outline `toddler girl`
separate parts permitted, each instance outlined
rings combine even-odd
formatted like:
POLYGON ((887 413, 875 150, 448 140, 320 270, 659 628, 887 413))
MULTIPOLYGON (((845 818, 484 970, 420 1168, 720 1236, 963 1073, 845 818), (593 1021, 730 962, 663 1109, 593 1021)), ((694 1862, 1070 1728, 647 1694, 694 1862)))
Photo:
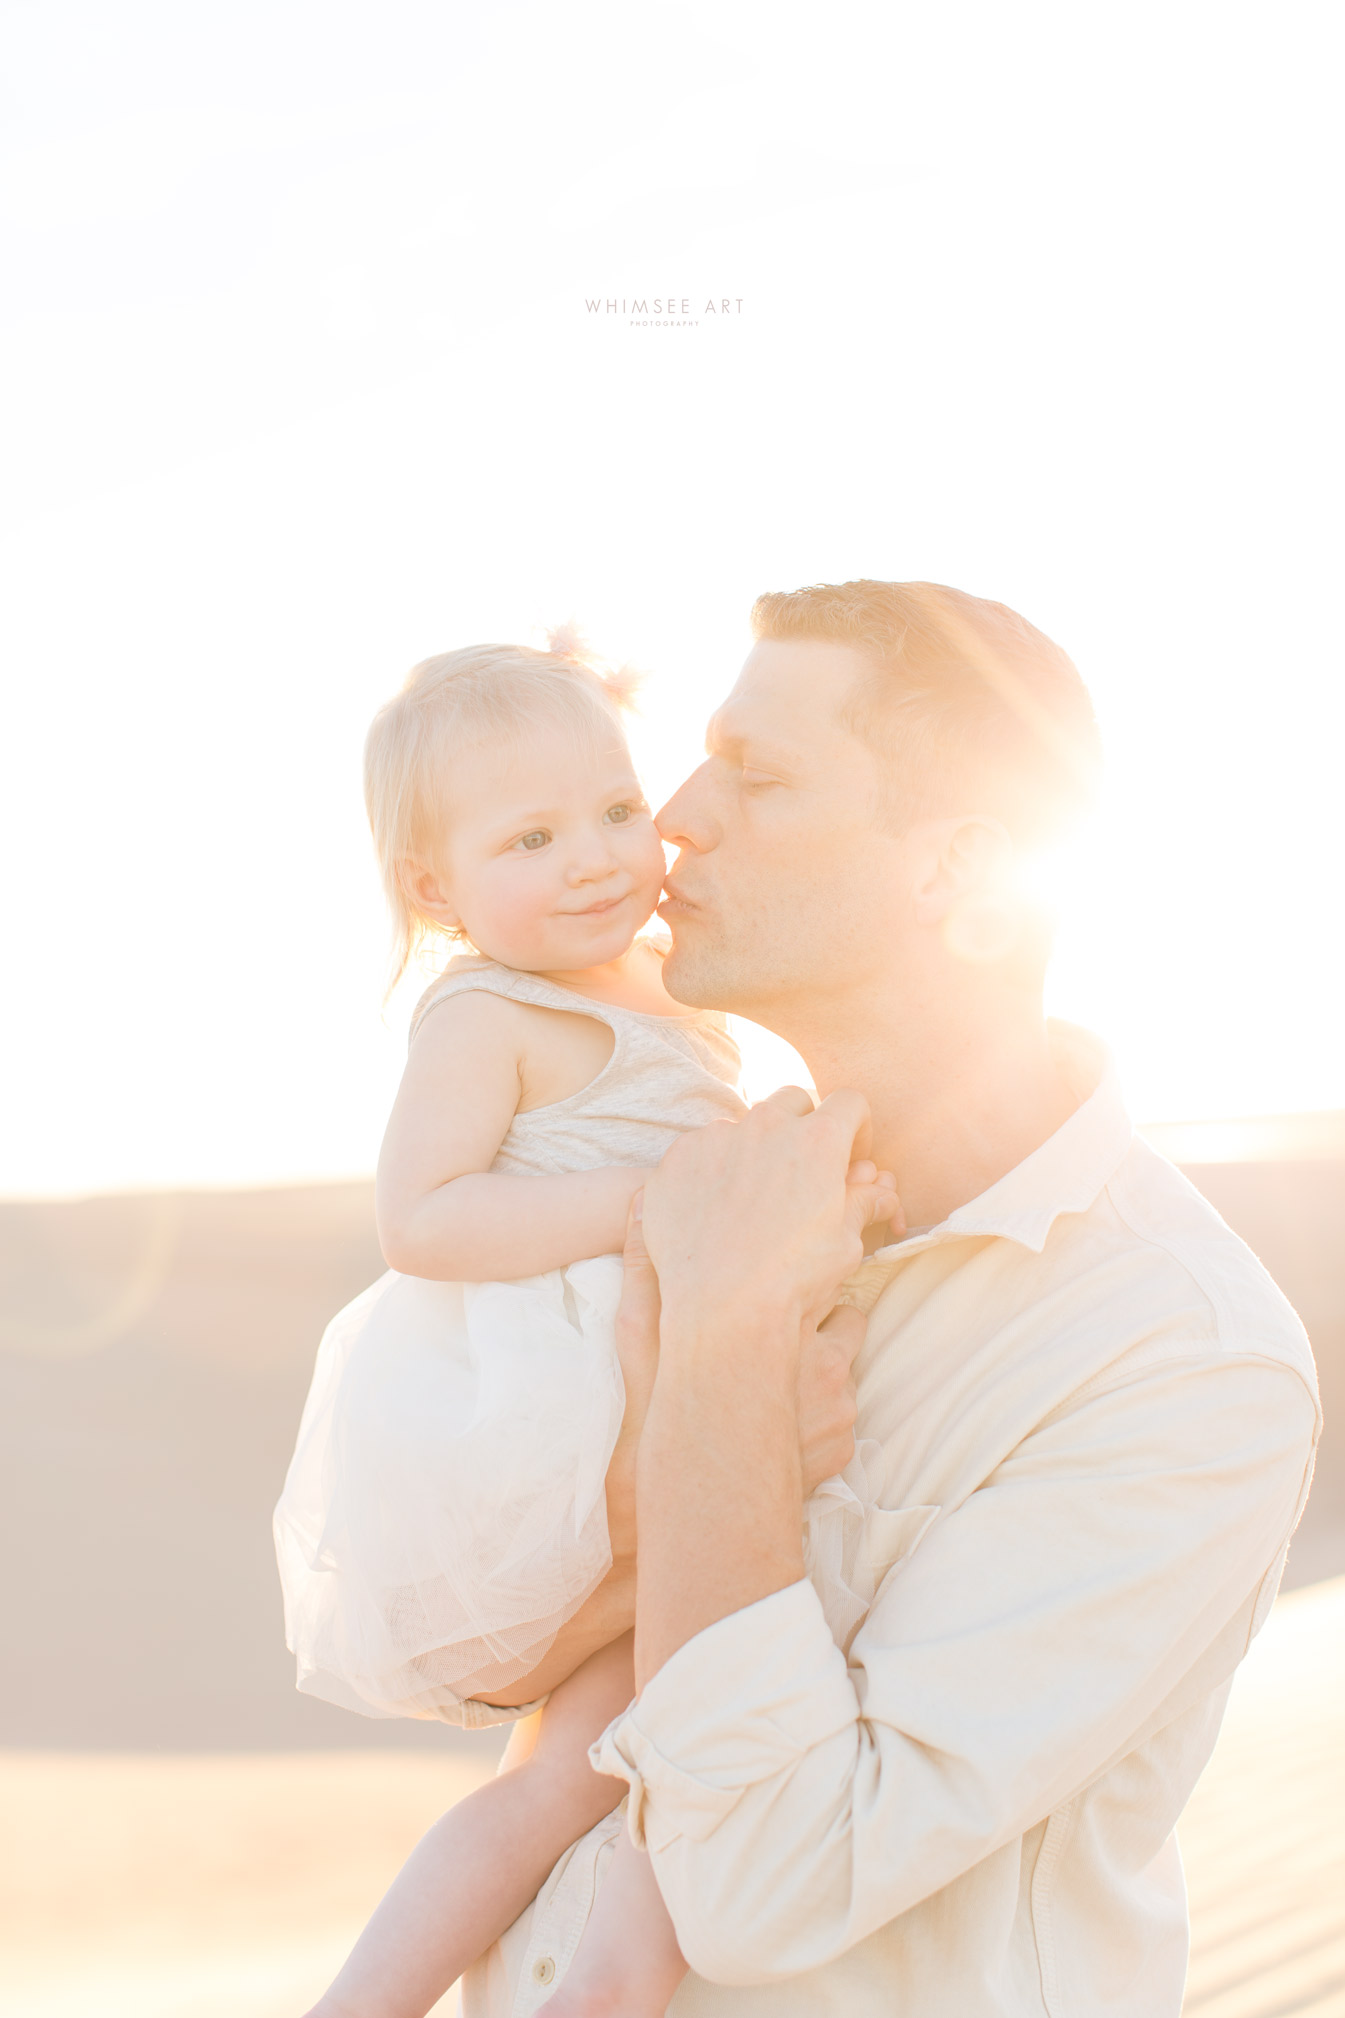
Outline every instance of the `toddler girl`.
MULTIPOLYGON (((290 1642, 303 1690, 374 1716, 410 1715, 476 1725, 526 1716, 551 1687, 544 1716, 515 1734, 502 1776, 449 1813, 416 1852, 317 2012, 363 2018, 417 2018, 523 1909, 564 1849, 613 1807, 625 1789, 589 1768, 586 1748, 634 1694, 628 1635, 565 1674, 543 1667, 549 1648, 613 1564, 603 1490, 626 1404, 613 1334, 628 1213, 645 1176, 680 1131, 746 1111, 734 1087, 738 1055, 721 1016, 685 1013, 662 989, 660 952, 638 935, 659 901, 665 858, 621 732, 619 683, 601 678, 573 651, 482 645, 424 661, 373 724, 366 749, 366 797, 404 968, 422 935, 438 929, 471 942, 421 1001, 379 1165, 375 1202, 388 1273, 336 1318, 326 1333, 275 1525, 290 1642)), ((646 1859, 624 1839, 595 1917, 554 2009, 661 2014, 684 1968, 646 1859)))
MULTIPOLYGON (((614 1566, 604 1490, 628 1402, 614 1335, 628 1214, 646 1175, 681 1130, 742 1115, 736 1051, 720 1016, 686 1013, 663 990, 659 951, 639 936, 661 893, 664 855, 620 729, 620 683, 602 679, 574 650, 488 645, 425 660, 374 722, 366 749, 366 797, 404 967, 421 937, 436 929, 470 942, 417 1006, 407 1066, 380 1157, 376 1198, 380 1241, 392 1270, 337 1317, 326 1333, 275 1524, 288 1630, 302 1689, 372 1716, 413 1715, 473 1726, 520 1718, 498 1777, 445 1815, 414 1853, 312 2018, 418 2018, 527 1905, 565 1848, 614 1808, 625 1787, 591 1771, 587 1749, 634 1694, 630 1638, 604 1622, 604 1598, 575 1618, 614 1566)), ((686 1970, 647 1860, 623 1834, 582 1942, 547 2010, 552 2018, 605 2013, 657 2018, 686 1970)), ((854 1630, 865 1596, 852 1489, 836 1479, 808 1504, 809 1557, 838 1640, 854 1630)), ((620 1449, 636 1434, 637 1395, 620 1449)))

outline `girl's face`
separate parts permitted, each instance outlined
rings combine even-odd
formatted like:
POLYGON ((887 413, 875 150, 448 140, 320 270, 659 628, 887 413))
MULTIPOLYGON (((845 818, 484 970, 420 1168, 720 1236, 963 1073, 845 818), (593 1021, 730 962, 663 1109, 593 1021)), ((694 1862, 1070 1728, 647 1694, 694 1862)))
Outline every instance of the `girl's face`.
POLYGON ((444 901, 443 922, 461 926, 481 953, 524 971, 571 972, 597 967, 623 955, 657 904, 665 870, 663 849, 619 729, 578 732, 558 724, 539 724, 511 743, 465 753, 457 760, 452 787, 453 807, 439 885, 444 901))

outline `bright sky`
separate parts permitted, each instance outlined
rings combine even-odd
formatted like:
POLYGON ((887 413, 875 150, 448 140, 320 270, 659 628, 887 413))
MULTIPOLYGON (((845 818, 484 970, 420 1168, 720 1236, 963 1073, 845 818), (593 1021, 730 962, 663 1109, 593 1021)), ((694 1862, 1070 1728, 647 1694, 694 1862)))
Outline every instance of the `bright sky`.
MULTIPOLYGON (((375 5, 18 0, 9 11, 2 254, 10 292, 6 650, 9 723, 0 752, 8 952, 0 1193, 268 1180, 368 1170, 401 1061, 407 1004, 380 1012, 385 933, 359 799, 359 743, 371 712, 425 653, 574 616, 604 653, 650 669, 637 753, 657 795, 695 762, 704 719, 744 654, 748 606, 760 589, 863 574, 942 580, 1013 604, 1070 650, 1094 691, 1110 750, 1109 799, 1091 845, 1072 861, 1053 1002, 1110 1038, 1141 1119, 1345 1107, 1340 833, 1339 366, 1337 94, 1327 5, 751 4, 722 0, 382 0, 375 5), (688 298, 697 327, 634 328, 586 299, 688 298)), ((759 1090, 778 1075, 769 1049, 752 1060, 759 1090)))

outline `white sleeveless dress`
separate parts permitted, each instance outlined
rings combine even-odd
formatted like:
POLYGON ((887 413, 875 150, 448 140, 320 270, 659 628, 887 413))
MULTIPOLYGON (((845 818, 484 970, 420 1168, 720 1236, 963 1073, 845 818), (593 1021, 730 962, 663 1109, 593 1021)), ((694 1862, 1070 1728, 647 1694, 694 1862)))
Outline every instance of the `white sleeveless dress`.
MULTIPOLYGON (((370 1716, 410 1715, 471 1724, 499 1721, 499 1714, 466 1699, 502 1690, 532 1669, 611 1565, 603 1485, 625 1405, 614 1339, 622 1263, 611 1254, 511 1282, 443 1283, 388 1272, 335 1318, 325 1333, 274 1527, 290 1649, 297 1655, 299 1689, 370 1716)), ((653 1166, 682 1131, 747 1111, 735 1088, 740 1060, 723 1018, 705 1013, 665 1018, 611 1006, 485 959, 456 958, 419 1006, 411 1029, 452 995, 478 990, 599 1020, 614 1032, 612 1058, 588 1085, 568 1099, 515 1116, 491 1168, 534 1176, 613 1166, 653 1166)))

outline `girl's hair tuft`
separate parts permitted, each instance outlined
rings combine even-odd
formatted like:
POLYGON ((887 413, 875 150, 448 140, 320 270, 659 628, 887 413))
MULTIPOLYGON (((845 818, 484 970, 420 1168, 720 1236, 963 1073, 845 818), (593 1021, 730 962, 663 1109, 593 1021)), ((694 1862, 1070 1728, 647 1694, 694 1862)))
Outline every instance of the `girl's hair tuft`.
POLYGON ((635 710, 645 676, 639 669, 623 663, 618 669, 604 671, 601 676, 606 689, 616 707, 623 712, 635 710))
POLYGON ((600 680, 615 706, 624 713, 635 708, 644 676, 639 670, 627 664, 614 668, 596 656, 575 621, 570 619, 546 632, 548 655, 586 668, 600 680))
POLYGON ((591 666, 592 656, 587 642, 574 619, 569 619, 547 631, 547 653, 551 656, 591 666))

